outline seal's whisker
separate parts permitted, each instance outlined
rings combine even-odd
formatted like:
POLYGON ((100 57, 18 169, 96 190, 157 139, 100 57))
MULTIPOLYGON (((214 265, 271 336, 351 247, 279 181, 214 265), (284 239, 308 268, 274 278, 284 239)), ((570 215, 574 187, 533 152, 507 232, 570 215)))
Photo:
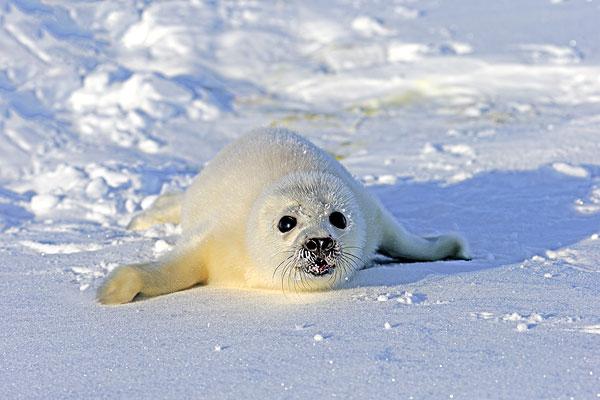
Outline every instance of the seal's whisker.
POLYGON ((345 257, 348 255, 346 254, 340 257, 343 260, 351 266, 356 270, 360 269, 362 265, 359 259, 358 260, 356 259, 345 257))
POLYGON ((329 286, 330 290, 333 286, 332 282, 335 283, 337 279, 338 269, 339 268, 335 268, 333 273, 330 277, 328 281, 329 286))
POLYGON ((294 293, 295 294, 297 294, 295 279, 296 279, 297 270, 298 269, 294 268, 290 270, 290 272, 288 282, 288 289, 290 289, 290 280, 293 285, 294 293), (292 275, 292 271, 293 273, 293 278, 292 275))
POLYGON ((307 291, 307 287, 305 279, 305 275, 303 271, 300 271, 300 275, 301 283, 305 291, 306 289, 307 291))
POLYGON ((298 288, 297 283, 298 285, 298 279, 296 278, 296 274, 298 274, 300 278, 300 282, 302 282, 302 273, 297 267, 294 276, 294 285, 296 295, 298 292, 298 288))
POLYGON ((348 275, 349 273, 348 269, 349 267, 347 259, 344 258, 340 261, 342 261, 341 267, 342 267, 344 276, 345 275, 348 275))
POLYGON ((290 256, 285 259, 275 268, 273 272, 272 279, 274 279, 277 271, 283 264, 289 261, 291 261, 292 257, 293 256, 290 256))
POLYGON ((358 246, 345 246, 343 247, 344 251, 346 249, 362 249, 362 247, 358 246))
POLYGON ((357 256, 351 252, 347 251, 345 251, 341 253, 343 254, 343 255, 351 257, 361 262, 363 261, 362 258, 361 258, 357 256))
POLYGON ((362 269, 363 264, 360 259, 353 258, 345 256, 344 255, 344 259, 348 261, 356 270, 362 269))
POLYGON ((285 294, 285 289, 284 282, 287 274, 288 278, 288 290, 289 288, 289 276, 291 272, 290 268, 294 267, 293 266, 293 260, 290 260, 290 262, 286 263, 281 276, 281 288, 283 293, 285 294))
POLYGON ((346 260, 359 270, 361 268, 363 264, 363 260, 360 258, 354 255, 347 253, 344 256, 346 260))

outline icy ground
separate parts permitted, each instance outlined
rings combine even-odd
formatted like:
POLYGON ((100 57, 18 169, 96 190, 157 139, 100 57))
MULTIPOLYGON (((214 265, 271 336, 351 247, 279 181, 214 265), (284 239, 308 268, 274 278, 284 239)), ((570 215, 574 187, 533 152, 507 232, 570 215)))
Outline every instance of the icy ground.
POLYGON ((600 397, 600 0, 394 1, 190 1, 0 1, 0 398, 244 398, 515 399, 592 399, 600 397), (203 287, 118 307, 101 307, 94 302, 94 290, 107 272, 119 264, 154 258, 174 244, 178 228, 166 225, 138 235, 124 229, 132 214, 149 204, 158 193, 182 189, 220 147, 252 127, 278 124, 296 129, 335 155, 412 230, 426 235, 455 229, 468 237, 475 255, 474 261, 375 266, 361 272, 346 290, 300 295, 203 287))

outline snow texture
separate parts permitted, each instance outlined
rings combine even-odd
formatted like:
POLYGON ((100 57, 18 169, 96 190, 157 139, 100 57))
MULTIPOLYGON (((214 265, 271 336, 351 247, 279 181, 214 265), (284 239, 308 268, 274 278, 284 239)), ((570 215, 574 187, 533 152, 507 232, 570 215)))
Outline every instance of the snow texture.
POLYGON ((67 1, 5 0, 0 3, 0 207, 0 398, 8 398, 329 398, 431 398, 590 399, 600 397, 600 20, 599 0, 447 1, 304 1, 282 2, 228 1, 67 1), (326 293, 296 294, 203 287, 118 307, 99 307, 93 294, 102 278, 119 264, 152 259, 169 250, 178 237, 178 227, 165 225, 138 234, 124 230, 133 213, 149 206, 160 193, 182 190, 222 146, 254 127, 267 125, 295 128, 336 157, 410 229, 424 235, 458 230, 466 235, 476 258, 472 260, 397 265, 386 260, 360 272, 347 288, 326 293))

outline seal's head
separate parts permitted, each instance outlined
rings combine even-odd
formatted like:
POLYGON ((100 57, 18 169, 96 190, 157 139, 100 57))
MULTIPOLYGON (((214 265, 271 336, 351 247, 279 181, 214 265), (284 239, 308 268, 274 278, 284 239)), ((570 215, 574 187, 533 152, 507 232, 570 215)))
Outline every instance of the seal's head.
POLYGON ((354 272, 363 266, 362 248, 366 239, 366 228, 360 210, 352 192, 339 178, 329 174, 317 172, 290 174, 271 186, 256 200, 249 218, 246 244, 255 264, 247 278, 255 285, 281 288, 283 290, 321 290, 335 287, 352 276, 354 272))

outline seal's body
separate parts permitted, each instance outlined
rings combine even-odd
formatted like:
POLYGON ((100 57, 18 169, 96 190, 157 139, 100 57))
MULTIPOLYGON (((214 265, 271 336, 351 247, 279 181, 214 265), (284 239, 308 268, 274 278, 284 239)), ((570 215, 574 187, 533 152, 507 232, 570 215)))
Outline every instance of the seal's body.
POLYGON ((184 195, 160 198, 151 210, 135 218, 130 226, 135 229, 142 229, 158 222, 181 222, 183 236, 172 253, 157 262, 120 267, 111 274, 98 292, 99 301, 106 304, 130 302, 138 293, 150 296, 181 290, 199 283, 300 290, 319 290, 336 287, 371 260, 376 250, 395 258, 427 261, 449 258, 469 259, 466 243, 456 235, 445 235, 434 238, 422 238, 408 233, 349 173, 340 163, 301 136, 285 129, 260 129, 237 140, 222 150, 197 177, 184 195))

